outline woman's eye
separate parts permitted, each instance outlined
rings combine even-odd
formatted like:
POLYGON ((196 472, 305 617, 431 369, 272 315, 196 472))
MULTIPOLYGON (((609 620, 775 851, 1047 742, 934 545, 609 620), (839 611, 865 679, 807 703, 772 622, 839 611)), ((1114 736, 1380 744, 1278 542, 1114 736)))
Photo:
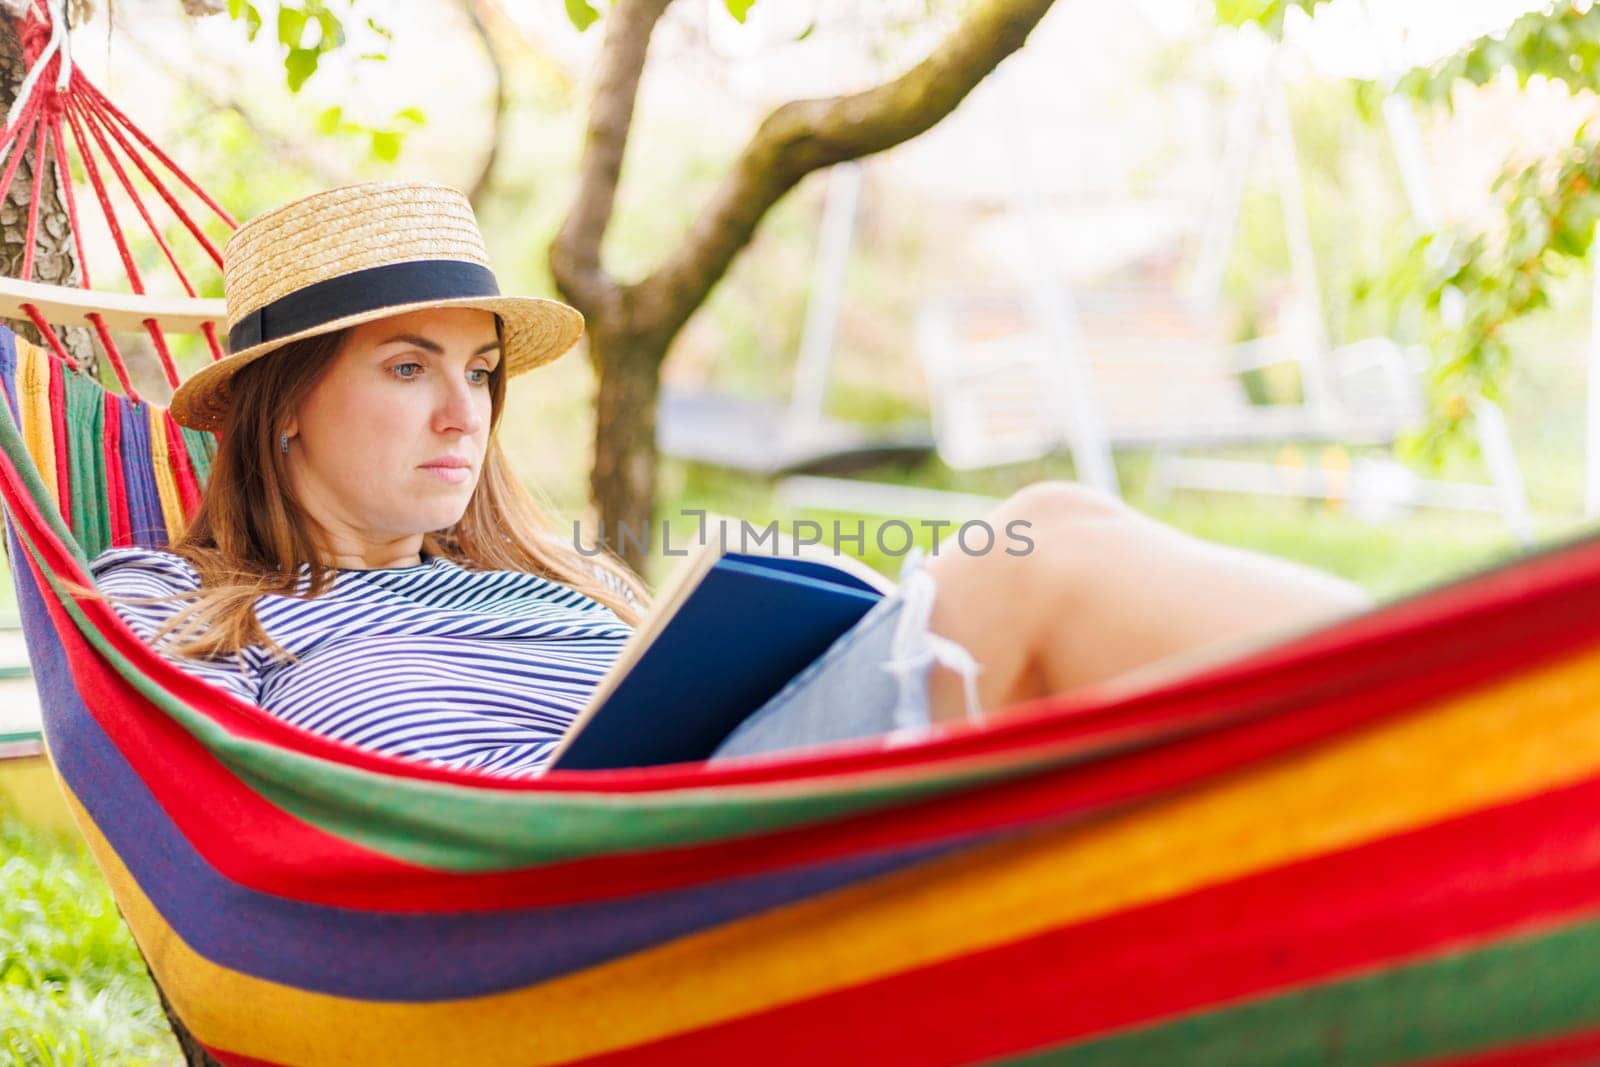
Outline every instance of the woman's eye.
POLYGON ((470 381, 474 384, 488 384, 491 372, 488 368, 476 368, 468 372, 470 381))
POLYGON ((403 380, 411 380, 417 377, 422 371, 422 364, 415 362, 409 362, 391 366, 390 373, 403 380))

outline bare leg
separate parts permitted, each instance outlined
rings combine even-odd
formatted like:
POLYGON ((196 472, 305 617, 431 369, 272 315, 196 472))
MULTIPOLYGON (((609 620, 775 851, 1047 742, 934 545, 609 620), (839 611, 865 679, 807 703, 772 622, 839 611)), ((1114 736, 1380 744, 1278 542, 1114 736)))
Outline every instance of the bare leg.
MULTIPOLYGON (((985 711, 1105 679, 1180 652, 1319 622, 1370 606, 1366 593, 1342 579, 1270 556, 1206 542, 1144 516, 1113 499, 1071 483, 1038 483, 1019 492, 985 518, 997 535, 994 551, 970 556, 947 541, 927 566, 939 584, 931 629, 964 645, 982 665, 978 695, 985 711), (1009 523, 1027 523, 1015 529, 1034 543, 1027 555, 1007 555, 1009 523)), ((963 717, 963 698, 956 674, 937 667, 929 683, 933 714, 939 720, 963 717)))

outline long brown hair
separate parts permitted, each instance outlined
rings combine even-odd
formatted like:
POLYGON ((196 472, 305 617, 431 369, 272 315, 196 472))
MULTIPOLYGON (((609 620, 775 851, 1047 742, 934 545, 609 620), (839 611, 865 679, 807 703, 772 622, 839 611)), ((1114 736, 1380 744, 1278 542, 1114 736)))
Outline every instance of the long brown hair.
MULTIPOLYGON (((176 655, 196 657, 227 655, 258 643, 281 655, 284 651, 266 635, 254 611, 257 598, 269 594, 319 596, 336 578, 313 520, 293 492, 286 457, 276 444, 290 419, 336 355, 347 333, 340 331, 292 343, 239 369, 230 383, 231 402, 201 502, 187 529, 169 548, 192 563, 200 575, 200 593, 163 628, 176 655)), ((506 390, 503 359, 489 376, 492 404, 490 434, 479 480, 461 519, 453 527, 423 535, 423 551, 470 569, 522 571, 568 585, 607 606, 626 623, 637 624, 648 597, 642 585, 626 566, 610 554, 585 555, 558 535, 546 511, 515 476, 499 445, 497 432, 506 390)))

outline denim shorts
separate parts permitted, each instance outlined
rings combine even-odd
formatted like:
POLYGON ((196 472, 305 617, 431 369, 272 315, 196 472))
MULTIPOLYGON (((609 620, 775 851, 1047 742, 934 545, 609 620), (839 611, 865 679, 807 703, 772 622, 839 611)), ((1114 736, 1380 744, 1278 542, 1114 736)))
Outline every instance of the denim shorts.
POLYGON ((936 590, 918 551, 912 551, 902 568, 898 586, 738 727, 711 756, 712 761, 881 736, 885 745, 913 742, 932 731, 927 681, 934 662, 944 663, 959 672, 966 683, 968 716, 978 717, 975 681, 978 666, 962 646, 930 632, 928 622, 936 590))

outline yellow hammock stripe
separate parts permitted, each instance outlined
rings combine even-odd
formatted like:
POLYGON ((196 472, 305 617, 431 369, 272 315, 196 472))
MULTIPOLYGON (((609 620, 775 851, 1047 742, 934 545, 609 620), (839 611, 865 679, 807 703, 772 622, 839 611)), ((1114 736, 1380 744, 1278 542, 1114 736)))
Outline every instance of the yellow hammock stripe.
POLYGON ((200 1039, 215 1047, 280 1063, 315 1065, 384 1064, 401 1054, 418 1063, 529 1067, 619 1049, 984 949, 1559 787, 1600 774, 1600 652, 1591 652, 1347 738, 1091 826, 1057 829, 943 860, 708 931, 534 987, 469 999, 409 1004, 381 1003, 303 992, 219 966, 197 955, 158 914, 83 815, 87 837, 167 995, 200 1039))
POLYGON ((184 530, 186 522, 177 486, 172 471, 168 439, 163 410, 154 406, 147 406, 152 466, 169 541, 175 541, 184 530))
POLYGON ((20 400, 21 429, 24 443, 58 511, 61 505, 58 482, 57 461, 49 397, 50 359, 44 350, 19 338, 16 343, 20 400))

